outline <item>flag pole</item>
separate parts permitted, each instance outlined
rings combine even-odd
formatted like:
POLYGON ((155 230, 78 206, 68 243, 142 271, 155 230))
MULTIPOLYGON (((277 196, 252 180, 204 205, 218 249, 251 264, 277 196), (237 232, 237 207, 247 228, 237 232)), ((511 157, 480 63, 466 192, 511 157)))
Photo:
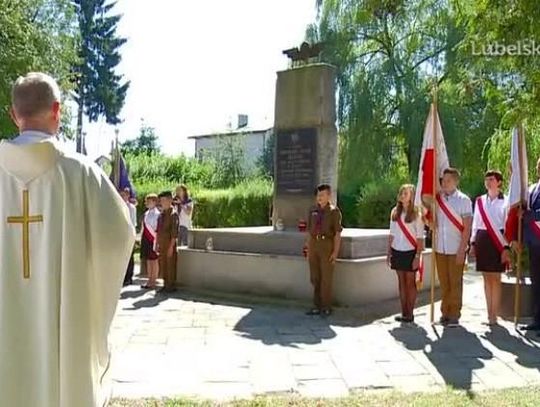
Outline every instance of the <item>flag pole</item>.
POLYGON ((519 321, 521 309, 521 289, 522 267, 522 260, 523 228, 522 220, 523 214, 523 203, 524 191, 523 180, 525 179, 524 166, 522 161, 523 155, 523 128, 521 122, 518 127, 518 154, 520 177, 520 201, 518 209, 518 249, 517 254, 516 277, 515 291, 514 308, 514 323, 516 327, 519 321))
POLYGON ((438 190, 437 185, 439 175, 438 172, 438 156, 437 152, 438 148, 437 128, 436 121, 438 113, 437 108, 438 97, 437 92, 437 83, 435 80, 432 97, 432 130, 434 158, 433 167, 433 183, 432 187, 433 192, 432 209, 432 241, 431 264, 430 293, 430 320, 431 324, 434 324, 434 312, 435 290, 436 267, 435 252, 437 245, 437 202, 436 195, 438 190))
POLYGON ((117 127, 115 130, 115 138, 114 159, 114 183, 117 190, 119 190, 120 186, 120 155, 119 146, 118 135, 119 131, 117 127))

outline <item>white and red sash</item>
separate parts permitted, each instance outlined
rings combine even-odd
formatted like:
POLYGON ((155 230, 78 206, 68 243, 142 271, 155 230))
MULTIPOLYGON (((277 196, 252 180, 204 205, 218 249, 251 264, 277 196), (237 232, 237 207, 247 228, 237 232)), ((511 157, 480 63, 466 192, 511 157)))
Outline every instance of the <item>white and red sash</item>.
MULTIPOLYGON (((416 239, 413 235, 410 230, 405 224, 401 216, 400 215, 397 219, 397 223, 406 238, 416 251, 418 248, 418 244, 416 239)), ((422 258, 420 258, 419 269, 419 281, 421 282, 423 281, 423 277, 424 271, 423 262, 422 258)))
POLYGON ((153 244, 155 243, 157 235, 157 233, 148 223, 145 216, 143 220, 143 234, 145 238, 153 244))
POLYGON ((464 227, 462 217, 442 198, 440 194, 436 194, 436 198, 440 208, 443 213, 458 230, 460 232, 464 232, 464 227))
POLYGON ((484 203, 483 197, 479 197, 477 200, 477 207, 484 223, 487 231, 493 243, 497 249, 499 253, 502 253, 505 247, 508 246, 508 242, 498 228, 494 227, 492 220, 489 216, 485 208, 484 203))

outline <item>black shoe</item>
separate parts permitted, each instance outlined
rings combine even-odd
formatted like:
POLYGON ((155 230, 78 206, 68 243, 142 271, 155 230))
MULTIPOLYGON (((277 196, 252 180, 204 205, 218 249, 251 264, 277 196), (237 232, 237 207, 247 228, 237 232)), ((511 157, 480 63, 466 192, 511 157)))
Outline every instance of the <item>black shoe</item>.
POLYGON ((536 323, 532 323, 525 326, 523 326, 519 329, 526 331, 540 331, 540 324, 535 322, 536 323))
POLYGON ((323 317, 328 317, 332 314, 332 310, 328 309, 324 309, 326 310, 322 310, 321 315, 323 317))
POLYGON ((405 317, 404 319, 404 317, 400 315, 401 316, 397 316, 393 319, 397 322, 404 322, 405 317))
POLYGON ((406 317, 402 318, 402 322, 407 323, 414 323, 414 316, 406 318, 404 318, 406 317))
POLYGON ((318 315, 322 314, 321 313, 320 309, 316 308, 313 308, 306 312, 306 315, 313 316, 318 315))

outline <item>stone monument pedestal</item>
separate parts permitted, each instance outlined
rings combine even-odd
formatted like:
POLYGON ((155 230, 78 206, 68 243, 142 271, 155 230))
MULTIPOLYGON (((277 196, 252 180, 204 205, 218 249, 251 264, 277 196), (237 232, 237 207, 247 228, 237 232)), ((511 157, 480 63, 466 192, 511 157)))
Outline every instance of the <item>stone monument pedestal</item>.
MULTIPOLYGON (((231 229, 218 229, 194 230, 190 232, 189 248, 178 248, 177 282, 179 286, 191 289, 298 300, 305 302, 306 306, 311 303, 313 294, 307 261, 301 254, 303 235, 295 232, 274 232, 269 228, 235 228, 231 229), (209 237, 213 240, 214 250, 209 251, 204 248, 205 243, 209 237)), ((388 231, 358 229, 352 230, 345 229, 344 234, 344 243, 340 257, 337 261, 334 277, 334 304, 343 307, 356 307, 398 297, 398 285, 395 272, 388 269, 384 252, 388 231)), ((430 270, 431 252, 426 252, 423 257, 426 270, 430 270)), ((424 290, 430 290, 430 273, 425 273, 424 290)))
POLYGON ((276 91, 275 120, 274 129, 276 138, 275 153, 275 179, 272 220, 275 228, 280 229, 280 223, 287 230, 296 230, 299 220, 306 220, 308 209, 314 202, 314 191, 317 184, 326 183, 332 185, 334 202, 336 201, 338 149, 335 104, 335 68, 327 64, 313 64, 278 72, 276 91))

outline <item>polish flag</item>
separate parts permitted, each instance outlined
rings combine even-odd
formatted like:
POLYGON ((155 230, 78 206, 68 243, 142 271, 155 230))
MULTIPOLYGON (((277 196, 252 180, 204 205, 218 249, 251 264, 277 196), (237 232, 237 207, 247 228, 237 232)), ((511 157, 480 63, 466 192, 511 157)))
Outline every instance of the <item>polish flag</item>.
POLYGON ((523 210, 527 209, 528 205, 528 170, 527 153, 525 139, 523 132, 515 128, 513 132, 511 145, 510 164, 511 175, 509 192, 508 197, 508 202, 509 210, 505 228, 505 236, 508 241, 518 240, 518 226, 519 218, 518 214, 520 205, 523 204, 523 210))
POLYGON ((423 137, 423 142, 418 177, 418 184, 416 190, 415 205, 419 206, 423 205, 429 209, 435 195, 439 191, 440 184, 438 179, 442 177, 443 171, 449 167, 449 162, 442 130, 436 106, 433 102, 431 106, 429 115, 426 124, 423 137), (437 169, 435 169, 435 161, 437 164, 437 169), (434 181, 435 176, 437 178, 435 184, 434 181), (434 192, 434 185, 436 189, 434 192))

